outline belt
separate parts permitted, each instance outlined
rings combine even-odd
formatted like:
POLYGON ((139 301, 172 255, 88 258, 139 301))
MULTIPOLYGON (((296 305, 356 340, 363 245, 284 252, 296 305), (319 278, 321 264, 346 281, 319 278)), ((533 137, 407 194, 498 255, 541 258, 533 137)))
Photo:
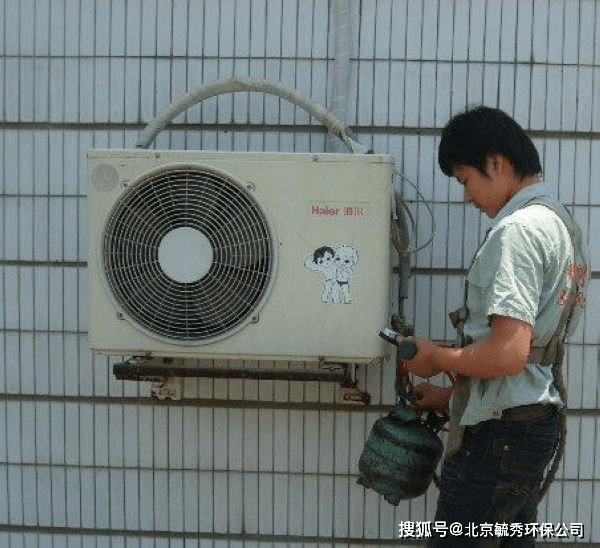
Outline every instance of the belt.
POLYGON ((502 413, 501 420, 506 421, 522 422, 535 420, 551 413, 555 413, 557 410, 556 405, 547 403, 546 404, 541 403, 537 404, 524 405, 506 409, 502 413))

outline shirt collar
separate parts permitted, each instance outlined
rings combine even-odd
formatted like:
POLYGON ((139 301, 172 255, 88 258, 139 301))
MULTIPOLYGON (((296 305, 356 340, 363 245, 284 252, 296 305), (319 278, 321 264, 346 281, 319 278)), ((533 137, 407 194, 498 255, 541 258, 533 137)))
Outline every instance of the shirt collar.
POLYGON ((538 182, 526 186, 521 189, 514 195, 508 201, 497 214, 493 220, 493 226, 497 225, 502 220, 522 207, 528 202, 536 198, 547 197, 556 200, 553 190, 543 182, 538 182))

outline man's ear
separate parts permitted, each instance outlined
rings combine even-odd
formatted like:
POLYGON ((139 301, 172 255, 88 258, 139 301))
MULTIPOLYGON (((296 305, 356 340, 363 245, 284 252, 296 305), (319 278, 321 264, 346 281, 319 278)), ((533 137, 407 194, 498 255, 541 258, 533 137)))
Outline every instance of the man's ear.
POLYGON ((497 153, 489 153, 486 158, 486 166, 487 174, 490 176, 501 174, 507 166, 508 159, 504 155, 497 153))
POLYGON ((488 175, 496 174, 497 175, 502 175, 511 174, 515 172, 514 166, 510 158, 500 153, 489 153, 486 158, 486 166, 488 175))

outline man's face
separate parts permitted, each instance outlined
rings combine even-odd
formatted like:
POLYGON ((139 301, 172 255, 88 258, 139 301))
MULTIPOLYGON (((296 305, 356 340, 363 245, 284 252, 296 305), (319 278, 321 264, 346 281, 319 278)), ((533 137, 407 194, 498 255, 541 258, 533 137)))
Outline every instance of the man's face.
POLYGON ((459 164, 454 169, 454 175, 458 182, 464 187, 465 201, 473 204, 491 218, 495 217, 508 199, 507 194, 502 181, 495 177, 493 172, 491 174, 485 174, 472 166, 464 164, 459 164))

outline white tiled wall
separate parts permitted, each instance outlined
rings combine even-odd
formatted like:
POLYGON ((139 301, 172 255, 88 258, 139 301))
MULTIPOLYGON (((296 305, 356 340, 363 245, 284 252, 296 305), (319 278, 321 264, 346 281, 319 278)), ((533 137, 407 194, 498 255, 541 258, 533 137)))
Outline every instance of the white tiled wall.
MULTIPOLYGON (((185 380, 183 401, 171 405, 151 401, 146 383, 116 381, 109 371, 114 360, 92 356, 87 345, 87 182, 85 154, 88 149, 133 147, 143 126, 174 99, 204 83, 235 74, 268 78, 297 89, 322 104, 331 105, 335 27, 331 1, 311 0, 0 0, 0 545, 12 547, 219 547, 393 545, 399 522, 433 520, 437 490, 394 508, 355 484, 358 458, 371 425, 394 401, 393 365, 359 370, 360 386, 371 394, 373 405, 367 412, 333 408, 334 386, 326 383, 242 380, 185 380)), ((561 474, 540 506, 539 522, 584 523, 584 539, 568 538, 564 542, 600 542, 600 415, 598 352, 600 243, 592 235, 600 230, 600 8, 596 0, 349 0, 353 25, 348 121, 364 145, 393 155, 397 166, 430 202, 436 224, 432 245, 415 255, 407 311, 419 335, 440 339, 453 337, 445 315, 461 298, 461 275, 487 227, 487 221, 462 203, 462 193, 436 167, 439 130, 454 111, 481 102, 505 109, 530 131, 542 155, 546 179, 573 208, 590 241, 594 273, 585 320, 569 344, 569 438, 561 474)), ((240 93, 210 99, 178 116, 154 143, 157 148, 323 152, 327 140, 316 120, 277 97, 240 93)), ((416 244, 426 242, 432 231, 431 216, 408 183, 402 185, 417 222, 416 244)), ((289 365, 261 362, 252 365, 269 368, 289 365)))

